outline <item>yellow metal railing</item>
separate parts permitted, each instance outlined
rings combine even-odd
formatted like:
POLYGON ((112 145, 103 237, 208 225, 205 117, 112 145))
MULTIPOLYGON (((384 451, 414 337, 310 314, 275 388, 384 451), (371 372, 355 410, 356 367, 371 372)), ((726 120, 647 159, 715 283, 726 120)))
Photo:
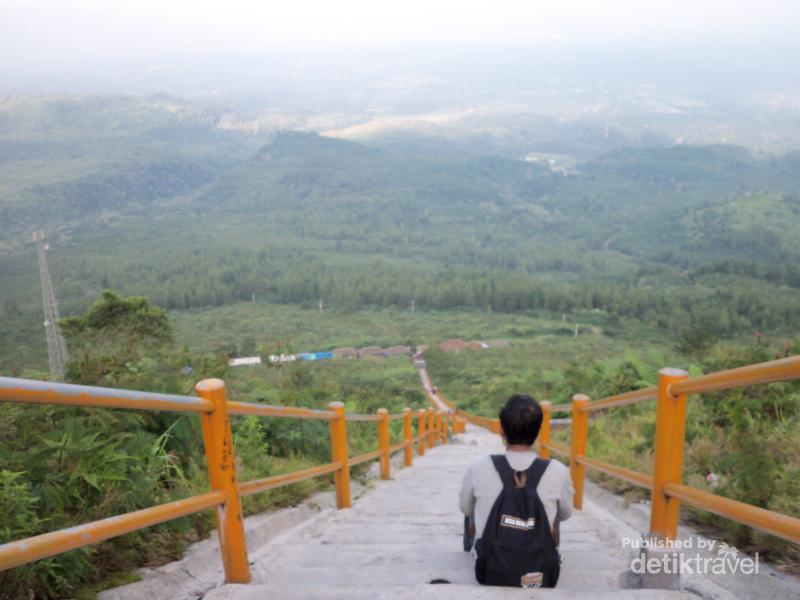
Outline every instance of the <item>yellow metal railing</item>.
MULTIPOLYGON (((588 468, 651 490, 650 534, 662 538, 676 538, 680 502, 711 512, 795 543, 800 543, 800 519, 730 499, 682 484, 681 475, 684 449, 686 402, 689 395, 758 384, 800 379, 800 355, 691 378, 682 370, 665 368, 658 372, 658 386, 625 393, 595 401, 577 393, 570 404, 552 405, 548 402, 541 402, 544 417, 538 441, 540 455, 546 458, 552 453, 569 458, 571 476, 575 492, 573 501, 576 508, 582 508, 583 502, 585 472, 588 468), (589 425, 589 414, 596 411, 644 402, 656 399, 656 427, 652 475, 643 473, 585 456, 589 425), (571 411, 571 442, 569 447, 550 441, 551 414, 571 411)), ((478 416, 456 409, 454 404, 448 403, 458 416, 496 433, 500 432, 499 420, 478 416)))
POLYGON ((241 503, 241 497, 333 473, 337 508, 350 508, 350 467, 376 459, 380 459, 380 477, 390 479, 390 455, 403 449, 405 466, 412 466, 415 443, 420 456, 437 444, 446 444, 451 413, 444 414, 431 408, 414 413, 409 407, 397 414, 389 414, 386 409, 379 409, 375 415, 348 414, 341 402, 331 402, 326 410, 273 406, 228 400, 224 381, 217 379, 203 380, 196 385, 197 396, 181 396, 0 377, 0 401, 6 402, 200 413, 211 492, 129 513, 0 545, 0 571, 8 569, 211 508, 215 509, 220 550, 227 583, 248 583, 250 577, 241 503), (237 481, 230 415, 244 415, 328 421, 330 426, 331 452, 331 463, 299 471, 241 483, 237 481), (377 423, 377 450, 349 457, 347 421, 377 423), (403 441, 390 446, 390 420, 403 420, 403 441), (414 417, 418 434, 414 437, 414 417))

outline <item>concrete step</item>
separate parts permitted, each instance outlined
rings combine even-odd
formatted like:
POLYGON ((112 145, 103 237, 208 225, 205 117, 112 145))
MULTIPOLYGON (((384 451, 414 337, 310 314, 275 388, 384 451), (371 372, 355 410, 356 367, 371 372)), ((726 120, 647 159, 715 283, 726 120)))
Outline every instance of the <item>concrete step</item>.
POLYGON ((697 596, 685 592, 657 590, 590 590, 544 589, 529 590, 452 584, 434 585, 427 584, 406 586, 374 585, 371 581, 359 586, 341 586, 334 580, 322 585, 300 583, 285 585, 226 585, 211 591, 204 596, 204 600, 263 600, 267 599, 294 600, 445 600, 492 600, 503 599, 576 600, 697 600, 697 596))
MULTIPOLYGON (((338 585, 358 587, 367 578, 370 584, 390 586, 411 586, 425 584, 437 579, 444 579, 453 583, 476 587, 471 559, 456 554, 438 555, 428 558, 393 557, 377 554, 370 559, 362 556, 360 560, 354 561, 352 556, 343 556, 343 560, 335 562, 329 566, 315 566, 309 563, 286 560, 267 565, 260 563, 252 566, 253 582, 283 586, 298 582, 322 584, 334 582, 338 585)), ((591 567, 582 568, 578 565, 563 564, 563 573, 559 581, 559 589, 580 590, 611 591, 620 589, 619 580, 620 573, 613 562, 599 559, 589 563, 591 567)))
POLYGON ((299 581, 308 584, 334 584, 338 586, 357 587, 367 582, 371 585, 382 586, 404 587, 430 583, 433 579, 445 579, 454 583, 469 585, 474 583, 474 577, 466 560, 451 560, 441 564, 431 562, 407 560, 400 564, 390 564, 377 555, 376 560, 364 565, 360 569, 346 568, 340 565, 317 567, 306 564, 301 565, 282 563, 273 567, 266 565, 254 565, 251 571, 254 582, 281 587, 288 587, 299 581))

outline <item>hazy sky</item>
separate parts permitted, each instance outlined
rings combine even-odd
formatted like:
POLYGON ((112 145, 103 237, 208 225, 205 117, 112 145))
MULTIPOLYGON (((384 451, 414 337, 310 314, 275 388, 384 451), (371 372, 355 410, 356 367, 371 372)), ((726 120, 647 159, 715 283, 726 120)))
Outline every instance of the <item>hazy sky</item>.
POLYGON ((277 46, 316 47, 369 44, 446 43, 546 40, 595 44, 626 43, 746 43, 761 39, 778 42, 792 38, 800 26, 800 8, 797 0, 523 0, 406 0, 390 2, 379 0, 290 0, 251 2, 240 0, 139 0, 125 3, 106 0, 0 0, 0 66, 29 65, 65 65, 123 57, 149 59, 156 57, 256 52, 277 46))

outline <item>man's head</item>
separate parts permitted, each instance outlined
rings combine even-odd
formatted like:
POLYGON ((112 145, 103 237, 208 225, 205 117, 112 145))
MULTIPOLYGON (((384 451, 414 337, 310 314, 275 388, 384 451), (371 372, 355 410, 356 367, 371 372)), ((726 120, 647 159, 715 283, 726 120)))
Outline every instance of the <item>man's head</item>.
POLYGON ((532 446, 539 433, 543 419, 543 415, 540 405, 529 395, 513 394, 508 400, 500 412, 499 417, 504 436, 508 445, 519 445, 532 446))

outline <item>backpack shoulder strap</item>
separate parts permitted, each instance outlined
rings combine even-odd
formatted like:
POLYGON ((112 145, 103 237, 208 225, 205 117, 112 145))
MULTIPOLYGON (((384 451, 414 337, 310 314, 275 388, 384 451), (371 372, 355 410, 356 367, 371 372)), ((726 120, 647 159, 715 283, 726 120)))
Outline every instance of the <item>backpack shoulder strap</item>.
POLYGON ((526 485, 531 489, 535 491, 542 476, 550 463, 550 459, 544 459, 537 457, 526 471, 526 485))
POLYGON ((503 484, 504 488, 514 488, 514 471, 510 465, 505 455, 490 455, 495 468, 503 484))

